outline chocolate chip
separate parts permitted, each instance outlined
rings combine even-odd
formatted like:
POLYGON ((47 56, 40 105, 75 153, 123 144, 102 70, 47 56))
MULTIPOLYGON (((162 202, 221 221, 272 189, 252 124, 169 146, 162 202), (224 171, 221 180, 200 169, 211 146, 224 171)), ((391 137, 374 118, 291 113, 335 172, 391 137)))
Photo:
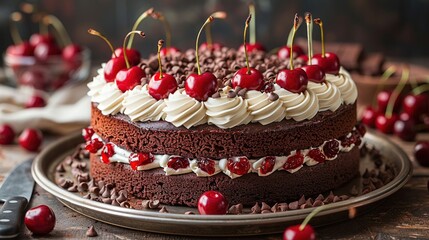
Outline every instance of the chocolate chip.
POLYGON ((279 96, 275 93, 274 92, 270 92, 269 94, 268 92, 268 99, 273 102, 279 99, 279 96))
POLYGON ((253 214, 257 213, 261 213, 261 209, 258 203, 256 201, 255 205, 251 208, 251 210, 253 214))
POLYGON ((210 97, 215 98, 220 98, 221 96, 219 92, 216 92, 210 97))
POLYGON ((116 206, 120 206, 120 203, 115 199, 116 200, 112 200, 111 205, 116 206))
POLYGON ((77 186, 74 184, 72 186, 67 189, 67 191, 72 192, 78 192, 77 186))
POLYGON ((272 213, 272 211, 270 210, 263 210, 262 209, 261 214, 272 213))
POLYGON ((127 198, 128 198, 128 194, 126 190, 120 190, 119 193, 119 195, 122 194, 127 198))
POLYGON ((336 202, 338 202, 342 200, 339 196, 335 196, 333 199, 334 204, 336 202))
POLYGON ((236 93, 235 92, 231 90, 231 91, 228 92, 227 95, 228 98, 235 98, 236 97, 236 93))
POLYGON ((149 203, 149 208, 151 209, 155 209, 159 208, 160 201, 158 200, 150 200, 149 203))
POLYGON ((271 211, 275 213, 276 212, 280 211, 279 208, 278 203, 276 203, 271 207, 271 211))
POLYGON ((113 189, 110 194, 112 195, 110 197, 112 200, 118 198, 119 196, 116 190, 117 189, 113 189))
POLYGON ((315 201, 319 200, 322 201, 324 200, 324 196, 321 194, 320 194, 316 197, 315 201))
POLYGON ((62 173, 65 172, 64 166, 61 162, 56 168, 56 172, 62 173))
POLYGON ((87 193, 87 194, 82 197, 86 199, 91 199, 91 197, 90 193, 87 193))
POLYGON ((279 203, 277 209, 281 211, 282 212, 286 211, 290 208, 288 208, 288 204, 286 203, 279 203))
POLYGON ((59 184, 61 188, 66 189, 70 187, 73 183, 73 181, 66 179, 62 178, 64 179, 59 179, 60 184, 59 182, 59 184))
POLYGON ((244 89, 242 89, 239 91, 238 91, 237 95, 243 98, 245 97, 247 90, 245 87, 244 89))
POLYGON ((93 225, 92 224, 86 232, 86 236, 89 237, 94 237, 98 236, 98 235, 93 225))
POLYGON ((88 190, 88 184, 85 182, 81 182, 78 186, 78 188, 77 188, 79 192, 84 192, 88 190))
POLYGON ((299 206, 298 201, 294 201, 294 202, 289 203, 288 208, 292 210, 295 210, 299 208, 299 206))
POLYGON ((300 199, 298 201, 298 205, 302 205, 302 204, 306 203, 306 200, 304 195, 302 195, 300 199))
POLYGON ((98 186, 101 190, 104 186, 105 184, 105 182, 101 180, 99 181, 98 182, 98 186))
POLYGON ((112 203, 112 199, 111 199, 107 197, 103 197, 102 200, 103 203, 107 204, 111 204, 112 203))
POLYGON ((121 203, 127 200, 127 196, 126 198, 125 195, 122 193, 120 193, 118 198, 115 199, 120 203, 121 203))
POLYGON ((158 211, 161 213, 168 213, 168 211, 166 207, 164 206, 158 211))
POLYGON ((261 210, 271 210, 271 207, 269 205, 264 202, 262 202, 261 210))
POLYGON ((90 192, 98 195, 100 192, 100 191, 99 187, 97 187, 93 186, 95 187, 90 187, 89 190, 90 192))
POLYGON ((143 200, 141 205, 143 205, 141 206, 145 209, 148 209, 149 208, 149 204, 150 200, 143 200))
POLYGON ((120 206, 126 208, 130 208, 131 206, 129 202, 128 201, 124 201, 120 203, 120 206))
POLYGON ((101 192, 100 190, 101 197, 105 198, 109 198, 109 200, 111 195, 109 190, 105 189, 101 194, 101 192))
POLYGON ((315 202, 314 200, 313 207, 316 207, 324 205, 323 201, 321 200, 316 200, 315 202))
POLYGON ((242 214, 243 206, 241 203, 239 204, 233 205, 229 208, 228 213, 237 215, 238 214, 242 214))

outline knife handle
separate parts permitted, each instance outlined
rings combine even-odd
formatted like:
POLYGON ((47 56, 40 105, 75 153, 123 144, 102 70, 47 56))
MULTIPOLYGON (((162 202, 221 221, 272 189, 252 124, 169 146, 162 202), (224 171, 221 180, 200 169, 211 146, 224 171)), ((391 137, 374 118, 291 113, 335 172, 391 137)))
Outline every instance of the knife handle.
POLYGON ((18 196, 12 197, 6 200, 4 204, 0 210, 0 238, 13 238, 19 235, 21 226, 23 221, 24 213, 28 202, 26 198, 18 196))

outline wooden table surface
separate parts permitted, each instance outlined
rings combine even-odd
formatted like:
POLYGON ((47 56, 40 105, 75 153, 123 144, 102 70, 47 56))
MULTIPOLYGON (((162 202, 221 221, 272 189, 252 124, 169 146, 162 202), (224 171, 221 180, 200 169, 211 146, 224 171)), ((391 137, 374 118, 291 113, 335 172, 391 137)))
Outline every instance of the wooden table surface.
MULTIPOLYGON (((370 212, 347 221, 322 227, 316 229, 318 239, 399 239, 403 238, 418 239, 429 239, 429 193, 427 187, 427 182, 429 178, 429 169, 424 169, 414 164, 414 175, 408 183, 399 191, 384 200, 374 209, 370 212)), ((86 232, 90 225, 94 225, 100 239, 139 239, 143 238, 154 239, 204 239, 159 234, 129 230, 99 222, 81 215, 64 206, 53 196, 38 186, 36 186, 30 206, 36 206, 44 203, 54 209, 57 219, 56 227, 47 238, 52 239, 67 239, 86 238, 86 232)), ((15 164, 36 155, 24 151, 17 145, 0 147, 0 183, 15 164)), ((405 143, 392 136, 391 139, 403 148, 409 155, 413 162, 412 151, 414 143, 405 143)), ((275 234, 252 237, 245 237, 241 239, 281 239, 281 234, 275 234)), ((31 233, 23 226, 21 239, 32 239, 31 233)), ((429 140, 429 133, 417 135, 419 140, 429 140)), ((61 136, 50 136, 44 144, 54 141, 61 136)))

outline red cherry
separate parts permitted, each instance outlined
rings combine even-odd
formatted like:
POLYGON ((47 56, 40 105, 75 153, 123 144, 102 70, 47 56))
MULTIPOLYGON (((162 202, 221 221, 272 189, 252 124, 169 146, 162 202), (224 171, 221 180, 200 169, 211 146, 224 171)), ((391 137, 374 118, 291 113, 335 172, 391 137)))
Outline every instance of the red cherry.
POLYGON ((418 94, 420 95, 407 95, 402 101, 402 108, 403 112, 407 113, 412 119, 418 121, 421 115, 427 112, 428 107, 429 103, 429 99, 427 95, 423 94, 418 94))
POLYGON ((200 169, 206 172, 211 175, 211 174, 215 173, 215 161, 208 158, 202 158, 197 160, 197 164, 200 169))
POLYGON ((219 43, 212 43, 210 47, 209 46, 207 42, 202 43, 199 47, 199 51, 220 51, 223 47, 223 45, 219 43))
POLYGON ((289 170, 294 169, 299 167, 303 164, 304 160, 304 157, 299 150, 298 152, 297 150, 296 154, 293 155, 288 157, 283 167, 285 170, 289 170))
MULTIPOLYGON (((134 49, 129 48, 127 49, 126 50, 127 58, 128 58, 130 65, 134 66, 139 64, 141 60, 141 56, 140 52, 134 49)), ((117 48, 114 52, 115 54, 112 54, 112 58, 115 58, 115 55, 118 57, 124 57, 123 50, 122 46, 121 48, 117 48)))
POLYGON ((340 63, 339 59, 336 54, 332 53, 325 53, 325 57, 322 56, 322 54, 315 54, 311 60, 311 64, 314 65, 318 65, 328 74, 333 74, 337 75, 339 72, 340 67, 340 63))
POLYGON ((2 124, 1 126, 0 124, 0 145, 7 145, 13 143, 15 135, 15 133, 13 129, 10 125, 6 124, 2 124))
POLYGON ((28 86, 32 87, 36 89, 42 90, 44 89, 45 81, 46 81, 45 76, 43 72, 38 70, 28 70, 23 73, 19 79, 19 84, 24 86, 28 86))
POLYGON ((363 112, 361 120, 361 122, 369 127, 375 127, 375 121, 378 114, 371 106, 367 106, 363 112))
POLYGON ((58 46, 53 44, 41 43, 36 46, 34 50, 34 54, 37 59, 41 61, 46 61, 52 56, 57 55, 61 55, 61 50, 58 46))
POLYGON ((377 116, 375 124, 376 128, 380 131, 387 134, 393 133, 394 125, 394 123, 398 120, 398 116, 395 114, 394 114, 390 117, 385 117, 387 116, 381 114, 377 116))
POLYGON ((309 81, 317 83, 323 83, 325 80, 325 73, 322 68, 318 65, 306 65, 301 67, 301 69, 303 69, 305 71, 309 81))
POLYGON ((82 47, 76 44, 72 44, 65 46, 62 52, 62 57, 65 61, 69 62, 73 62, 77 60, 80 57, 83 50, 82 47))
POLYGON ((125 69, 127 68, 125 60, 123 57, 119 57, 115 58, 111 58, 106 64, 104 68, 104 75, 106 82, 113 82, 115 79, 117 74, 120 70, 125 69))
POLYGON ((234 89, 238 86, 242 88, 246 88, 248 90, 257 90, 259 91, 263 89, 264 85, 264 81, 262 73, 256 69, 252 68, 249 68, 250 72, 249 74, 248 71, 247 67, 246 67, 239 69, 234 75, 232 81, 232 85, 234 89))
POLYGON ((19 145, 25 149, 29 151, 35 152, 38 151, 43 139, 43 136, 40 130, 37 129, 27 128, 20 135, 18 139, 19 145))
POLYGON ((279 59, 289 59, 291 55, 292 50, 293 52, 293 57, 296 58, 299 56, 304 55, 304 52, 302 48, 298 45, 293 45, 292 47, 288 46, 284 46, 280 48, 277 54, 279 59))
POLYGON ((16 45, 12 45, 7 48, 6 52, 8 55, 19 56, 33 56, 34 52, 34 47, 28 42, 23 42, 21 43, 16 45))
POLYGON ((153 155, 150 153, 133 153, 128 157, 129 163, 130 165, 133 170, 137 170, 137 167, 151 163, 155 160, 153 155))
POLYGON ((415 144, 414 149, 414 155, 415 159, 419 164, 420 165, 424 167, 429 167, 429 141, 419 141, 415 144))
POLYGON ((208 97, 212 95, 216 92, 217 88, 217 81, 216 76, 209 72, 206 72, 199 75, 195 73, 190 74, 186 80, 185 83, 185 90, 188 95, 193 98, 199 101, 205 101, 209 98, 208 97))
POLYGON ((394 134, 404 141, 414 141, 416 137, 416 128, 414 120, 403 121, 401 120, 396 120, 394 124, 394 134))
POLYGON ((235 158, 229 158, 227 161, 227 169, 232 173, 239 175, 243 175, 249 172, 251 165, 250 167, 250 163, 247 157, 239 157, 235 158))
MULTIPOLYGON (((257 42, 253 44, 249 43, 246 43, 247 52, 250 53, 254 52, 261 51, 265 52, 266 50, 264 46, 260 43, 257 42)), ((240 46, 238 51, 240 52, 244 52, 244 45, 242 45, 240 46)))
MULTIPOLYGON (((384 114, 386 111, 387 106, 390 99, 392 95, 392 91, 380 91, 377 95, 377 103, 378 109, 377 109, 380 114, 384 114)), ((393 111, 396 112, 398 112, 399 107, 400 109, 401 98, 399 95, 395 101, 393 111)))
POLYGON ((325 155, 329 158, 333 158, 338 154, 339 150, 339 142, 336 140, 328 140, 323 146, 323 151, 325 155))
POLYGON ((36 94, 36 95, 31 96, 29 100, 25 103, 25 107, 28 108, 39 108, 44 107, 46 106, 46 102, 44 98, 41 96, 36 94))
POLYGON ((172 75, 163 73, 161 79, 160 77, 160 73, 158 72, 154 74, 149 82, 148 87, 148 91, 151 96, 157 100, 163 99, 167 98, 170 93, 174 93, 177 89, 178 85, 176 80, 172 75))
POLYGON ((40 205, 35 207, 28 210, 25 215, 24 222, 27 228, 33 233, 37 235, 44 235, 49 233, 53 230, 55 226, 56 220, 55 214, 51 208, 45 205, 40 205))
POLYGON ((201 215, 223 215, 227 213, 228 207, 228 203, 224 196, 219 192, 215 191, 205 191, 200 197, 198 201, 198 210, 201 215))
POLYGON ((322 163, 326 161, 326 157, 321 150, 320 150, 316 148, 317 149, 311 149, 308 153, 307 155, 314 160, 320 163, 322 163))
POLYGON ((300 68, 296 68, 296 69, 289 70, 291 69, 286 69, 279 72, 276 79, 276 83, 281 87, 291 92, 296 93, 300 93, 306 90, 308 82, 308 79, 306 74, 305 71, 300 68))
POLYGON ((406 121, 413 120, 409 114, 405 112, 401 112, 399 115, 399 120, 406 121))
POLYGON ((36 34, 32 34, 29 40, 29 43, 34 47, 39 46, 37 45, 44 44, 53 45, 55 44, 55 40, 53 36, 48 34, 42 34, 34 33, 36 34))
POLYGON ((169 46, 171 47, 166 47, 162 49, 161 48, 160 55, 162 56, 173 55, 177 53, 180 53, 180 50, 178 48, 174 47, 169 46))
POLYGON ((90 141, 95 132, 92 127, 85 127, 87 128, 83 128, 82 131, 82 135, 85 141, 90 141))
POLYGON ((118 88, 120 90, 123 92, 133 89, 136 86, 141 84, 141 79, 147 75, 145 73, 140 67, 134 66, 128 69, 124 69, 120 70, 116 76, 116 80, 115 81, 118 88))
POLYGON ((181 168, 187 168, 189 166, 189 162, 188 159, 185 158, 180 156, 171 156, 168 161, 167 164, 168 167, 171 168, 175 170, 177 170, 181 168))
POLYGON ((101 159, 104 163, 108 164, 110 163, 110 159, 115 153, 114 149, 114 145, 111 143, 106 143, 102 149, 101 152, 101 159))
POLYGON ((93 138, 95 139, 88 140, 86 143, 85 149, 89 152, 92 153, 97 153, 99 149, 100 149, 104 146, 103 142, 102 142, 97 138, 93 138))
POLYGON ((314 229, 308 224, 306 224, 304 228, 302 230, 300 229, 301 225, 294 225, 287 228, 286 229, 284 232, 283 236, 283 240, 315 240, 316 238, 314 229))
POLYGON ((273 156, 267 156, 263 161, 261 164, 261 165, 260 169, 259 169, 262 174, 266 174, 272 171, 274 167, 276 158, 273 156))

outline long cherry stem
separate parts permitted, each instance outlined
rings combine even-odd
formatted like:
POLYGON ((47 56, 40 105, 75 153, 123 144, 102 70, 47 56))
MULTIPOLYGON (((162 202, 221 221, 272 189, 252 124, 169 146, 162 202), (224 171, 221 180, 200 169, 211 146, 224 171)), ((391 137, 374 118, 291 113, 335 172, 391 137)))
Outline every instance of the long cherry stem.
POLYGON ((52 15, 47 15, 43 17, 43 22, 47 25, 52 25, 57 32, 64 46, 66 46, 72 43, 72 42, 63 24, 62 23, 56 16, 52 15))
POLYGON ((207 18, 207 19, 200 29, 197 35, 195 46, 195 51, 196 61, 197 69, 199 76, 201 73, 201 71, 199 61, 199 55, 198 51, 199 43, 199 39, 202 31, 205 27, 208 24, 214 20, 214 18, 215 17, 211 16, 207 18))
MULTIPOLYGON (((286 46, 292 47, 292 38, 294 27, 293 25, 288 35, 286 46)), ((300 16, 299 18, 298 29, 302 23, 302 20, 300 16)))
POLYGON ((246 19, 244 31, 243 36, 243 44, 245 56, 245 59, 247 67, 247 74, 251 74, 249 63, 247 50, 246 41, 247 30, 249 27, 249 23, 251 20, 252 16, 250 13, 247 19, 246 19))
POLYGON ((323 23, 321 19, 320 18, 316 18, 315 20, 314 18, 314 23, 315 23, 320 26, 321 39, 322 55, 323 59, 325 56, 325 47, 324 36, 323 23))
POLYGON ((123 53, 127 68, 128 70, 130 67, 130 66, 128 58, 126 51, 126 45, 127 41, 126 41, 129 37, 135 35, 133 34, 137 34, 144 38, 145 37, 145 33, 141 31, 132 31, 128 33, 125 37, 123 43, 123 53))
POLYGON ((164 15, 160 12, 153 12, 151 15, 151 17, 155 19, 160 21, 163 24, 165 33, 166 41, 166 48, 168 49, 171 45, 171 40, 172 36, 171 31, 171 27, 169 23, 166 19, 164 15))
POLYGON ((161 59, 160 52, 164 42, 164 40, 159 40, 158 43, 157 55, 158 55, 159 71, 159 78, 161 79, 163 78, 162 69, 161 59))
POLYGON ((313 49, 312 40, 313 42, 312 36, 313 24, 312 17, 311 13, 306 13, 305 18, 307 26, 307 32, 308 50, 308 65, 312 64, 311 63, 311 60, 313 56, 313 49))
POLYGON ((388 102, 386 109, 385 115, 388 119, 389 118, 392 116, 394 108, 395 103, 400 94, 404 87, 407 82, 408 82, 409 78, 409 68, 408 66, 404 66, 402 70, 402 75, 400 81, 393 91, 388 102))
POLYGON ((19 44, 23 42, 22 37, 21 37, 17 26, 17 22, 19 22, 22 20, 22 16, 21 13, 17 12, 13 12, 10 16, 10 24, 11 28, 10 28, 12 40, 13 40, 14 44, 19 44))
MULTIPOLYGON (((292 43, 291 47, 293 45, 293 41, 297 30, 299 26, 298 23, 299 23, 299 19, 298 14, 295 14, 294 21, 294 25, 292 37, 292 43)), ((290 70, 293 70, 294 69, 293 62, 293 51, 291 51, 290 54, 290 70)))
MULTIPOLYGON (((211 49, 212 47, 213 42, 212 38, 211 29, 211 24, 208 24, 205 29, 206 41, 208 49, 211 49)), ((227 15, 226 12, 220 11, 216 12, 215 12, 211 15, 213 18, 224 19, 225 19, 227 15)))
POLYGON ((88 28, 88 33, 92 35, 97 36, 104 40, 108 45, 111 50, 113 55, 114 55, 115 58, 118 57, 116 54, 114 49, 110 41, 103 35, 99 32, 91 28, 89 30, 88 28))
POLYGON ((413 95, 418 95, 424 92, 429 91, 429 83, 426 83, 428 84, 421 85, 415 88, 414 87, 412 91, 413 95))
POLYGON ((251 44, 255 44, 256 42, 256 14, 255 5, 252 3, 250 3, 249 6, 249 13, 252 17, 251 22, 250 20, 249 38, 249 43, 251 44))
MULTIPOLYGON (((136 21, 133 26, 132 31, 136 31, 139 25, 147 16, 152 14, 155 11, 153 10, 155 9, 151 8, 142 13, 136 21)), ((131 48, 134 39, 134 35, 132 35, 129 40, 127 46, 127 48, 131 48)))
MULTIPOLYGON (((390 66, 389 68, 385 70, 385 71, 382 75, 380 80, 378 84, 377 83, 376 93, 380 92, 383 88, 386 81, 396 72, 396 68, 394 66, 390 66)), ((373 97, 372 106, 376 106, 376 100, 377 102, 376 96, 373 97)))
POLYGON ((308 215, 307 216, 301 224, 299 228, 300 231, 304 230, 304 229, 311 219, 316 215, 327 208, 328 205, 324 205, 320 206, 316 208, 308 215))

